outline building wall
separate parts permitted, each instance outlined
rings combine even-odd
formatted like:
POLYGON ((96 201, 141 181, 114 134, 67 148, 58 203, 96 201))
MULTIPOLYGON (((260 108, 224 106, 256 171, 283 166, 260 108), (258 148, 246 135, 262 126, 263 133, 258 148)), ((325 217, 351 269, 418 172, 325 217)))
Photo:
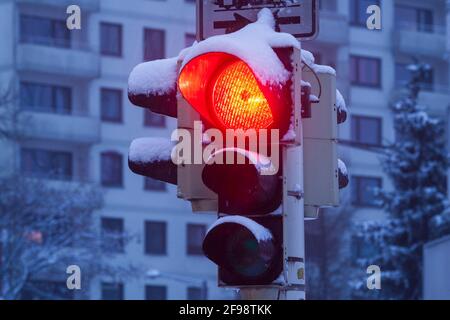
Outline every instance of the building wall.
POLYGON ((423 298, 426 300, 446 300, 450 299, 450 276, 448 272, 450 265, 450 237, 445 237, 424 245, 423 258, 424 267, 423 276, 423 298))

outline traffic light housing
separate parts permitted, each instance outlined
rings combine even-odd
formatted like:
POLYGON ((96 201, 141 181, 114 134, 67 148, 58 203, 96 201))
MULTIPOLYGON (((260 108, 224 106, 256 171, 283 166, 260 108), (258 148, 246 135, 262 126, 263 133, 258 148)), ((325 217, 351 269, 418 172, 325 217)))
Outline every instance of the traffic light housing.
POLYGON ((223 286, 255 286, 272 284, 282 273, 284 264, 283 235, 283 217, 278 212, 282 204, 283 192, 283 169, 281 165, 281 149, 283 143, 293 143, 296 137, 294 133, 295 111, 299 117, 301 111, 300 76, 300 50, 296 48, 273 48, 277 58, 291 76, 283 84, 265 85, 260 82, 249 66, 236 57, 226 54, 215 53, 194 58, 181 70, 178 84, 182 95, 199 114, 206 128, 213 128, 222 131, 233 130, 239 140, 249 130, 257 131, 268 130, 265 136, 257 140, 258 150, 251 150, 249 142, 239 146, 234 139, 231 144, 227 141, 209 157, 202 172, 203 183, 211 190, 217 194, 219 219, 208 230, 203 243, 204 254, 219 266, 219 284, 223 286), (226 88, 230 94, 221 96, 224 101, 218 101, 215 96, 216 90, 220 96, 223 78, 226 78, 226 88), (271 116, 255 118, 253 102, 258 110, 271 116), (232 164, 216 160, 232 159, 232 164), (290 136, 291 141, 281 141, 285 136, 290 136), (228 117, 225 113, 229 110, 232 116, 228 117), (234 122, 225 120, 233 118, 234 122), (188 86, 199 86, 194 89, 188 86))
POLYGON ((206 256, 218 265, 220 286, 264 286, 276 284, 282 287, 301 288, 304 284, 304 251, 295 235, 303 232, 303 217, 316 217, 318 207, 339 205, 339 190, 346 182, 345 166, 337 160, 337 125, 346 119, 346 112, 340 112, 336 102, 335 74, 315 71, 301 62, 301 50, 297 45, 285 46, 272 47, 273 57, 289 76, 283 81, 264 82, 249 62, 238 55, 212 49, 193 56, 185 53, 177 59, 159 60, 138 65, 130 76, 129 98, 132 103, 157 113, 178 118, 177 138, 186 133, 193 138, 192 153, 214 150, 208 157, 200 156, 201 162, 180 160, 177 147, 167 156, 142 157, 140 153, 147 142, 137 140, 130 147, 129 166, 136 173, 178 185, 178 197, 191 201, 193 211, 210 211, 218 213, 218 220, 209 228, 202 245, 206 256), (208 130, 215 130, 227 137, 228 131, 233 131, 231 142, 211 139, 208 130), (150 74, 155 78, 148 81, 158 87, 155 91, 137 83, 150 74), (257 149, 253 149, 250 132, 255 133, 257 149), (319 79, 321 90, 316 92, 315 80, 319 79), (159 87, 159 82, 164 82, 165 87, 159 87), (201 144, 197 151, 195 143, 201 144), (158 76, 165 80, 158 82, 158 76))

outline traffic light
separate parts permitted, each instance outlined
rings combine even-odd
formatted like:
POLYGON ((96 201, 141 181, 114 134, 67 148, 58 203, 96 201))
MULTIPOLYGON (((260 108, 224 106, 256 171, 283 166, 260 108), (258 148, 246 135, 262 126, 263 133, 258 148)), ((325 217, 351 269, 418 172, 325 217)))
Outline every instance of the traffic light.
POLYGON ((339 188, 348 183, 345 165, 337 159, 337 125, 346 119, 345 111, 336 101, 335 74, 315 70, 302 61, 301 49, 296 40, 282 36, 273 41, 275 35, 267 35, 274 26, 266 11, 254 25, 264 32, 254 32, 249 24, 246 37, 260 37, 265 44, 262 48, 268 66, 280 66, 277 81, 263 81, 260 71, 265 67, 260 65, 258 71, 248 58, 252 55, 240 54, 248 44, 237 40, 238 36, 228 35, 211 38, 182 53, 178 58, 146 62, 136 67, 129 77, 129 98, 132 103, 164 115, 177 118, 178 130, 171 138, 177 138, 178 143, 174 149, 171 141, 152 138, 135 140, 130 147, 129 166, 136 173, 178 185, 178 197, 190 201, 194 212, 216 212, 218 219, 208 230, 203 243, 203 249, 206 256, 219 266, 219 285, 239 287, 276 285, 287 290, 304 291, 304 217, 316 218, 319 207, 339 205, 339 188), (228 47, 221 44, 220 39, 227 39, 228 47), (185 153, 193 155, 190 159, 185 153))
POLYGON ((340 190, 348 185, 348 174, 344 163, 338 159, 337 149, 338 143, 338 125, 344 122, 347 118, 347 112, 344 101, 340 93, 336 89, 336 76, 334 72, 330 70, 324 70, 327 72, 315 72, 311 68, 307 68, 303 73, 303 80, 311 84, 311 90, 313 95, 318 97, 319 102, 311 108, 311 117, 302 119, 303 128, 304 156, 305 212, 305 217, 310 218, 317 218, 319 209, 323 207, 335 207, 340 205, 340 190))
POLYGON ((203 243, 204 254, 219 266, 219 280, 221 285, 238 286, 271 284, 283 271, 283 226, 282 215, 273 213, 282 205, 283 191, 283 176, 281 162, 281 140, 292 128, 295 100, 299 108, 301 98, 299 77, 294 77, 300 70, 300 49, 289 47, 285 48, 273 48, 276 57, 290 75, 284 84, 263 84, 248 64, 236 56, 222 52, 205 53, 191 59, 180 71, 178 85, 181 95, 198 113, 205 126, 205 130, 216 129, 233 141, 224 141, 208 158, 202 172, 203 183, 217 195, 219 219, 209 228, 203 243), (256 137, 256 150, 251 148, 251 133, 256 137), (293 94, 293 87, 299 88, 297 98, 293 94))
MULTIPOLYGON (((129 100, 135 105, 149 110, 146 112, 151 112, 175 118, 177 117, 176 82, 177 59, 163 59, 142 63, 136 66, 130 74, 128 84, 128 94, 129 100), (166 79, 165 83, 161 86, 161 79, 166 79)), ((171 152, 173 145, 169 139, 157 138, 141 138, 133 141, 130 147, 128 161, 129 167, 134 173, 165 182, 173 184, 177 184, 177 165, 172 161, 171 152)))

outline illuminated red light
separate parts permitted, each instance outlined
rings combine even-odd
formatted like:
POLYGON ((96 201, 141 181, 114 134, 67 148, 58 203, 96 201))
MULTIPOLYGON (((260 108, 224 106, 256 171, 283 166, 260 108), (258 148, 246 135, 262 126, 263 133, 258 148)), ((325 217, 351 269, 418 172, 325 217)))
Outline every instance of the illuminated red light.
POLYGON ((261 129, 270 127, 274 122, 274 116, 267 98, 259 85, 255 76, 247 64, 234 56, 224 53, 209 53, 197 57, 190 61, 181 71, 178 82, 180 91, 185 99, 206 119, 212 124, 223 129, 261 129))
POLYGON ((236 61, 226 66, 216 79, 212 95, 213 97, 213 107, 218 119, 222 122, 225 127, 235 129, 260 129, 269 127, 273 123, 273 118, 271 110, 267 100, 260 88, 255 77, 248 66, 242 61, 236 61))

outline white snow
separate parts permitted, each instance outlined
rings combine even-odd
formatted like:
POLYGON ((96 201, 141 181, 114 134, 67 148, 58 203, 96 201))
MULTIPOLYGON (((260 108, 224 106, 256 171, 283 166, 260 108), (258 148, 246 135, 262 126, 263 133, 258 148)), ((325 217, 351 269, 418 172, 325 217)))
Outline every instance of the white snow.
POLYGON ((129 92, 136 94, 146 94, 144 95, 157 94, 162 95, 167 93, 174 89, 177 78, 177 63, 178 57, 156 60, 139 64, 134 68, 130 74, 128 81, 129 92))
POLYGON ((143 163, 160 161, 169 160, 171 157, 171 153, 174 145, 173 142, 168 139, 162 138, 155 138, 141 138, 133 140, 130 146, 129 152, 129 156, 130 160, 143 163))
POLYGON ((292 124, 290 124, 289 128, 285 135, 283 137, 281 141, 286 142, 295 140, 296 136, 294 129, 292 124))
POLYGON ((270 158, 258 153, 243 149, 235 147, 230 147, 228 148, 224 148, 217 151, 210 155, 206 163, 211 163, 218 157, 223 153, 231 152, 242 155, 244 157, 249 160, 249 163, 253 164, 258 172, 262 175, 272 175, 277 171, 273 164, 270 158))
POLYGON ((268 229, 264 227, 252 220, 243 216, 229 216, 223 217, 218 219, 215 223, 210 226, 207 232, 208 233, 214 228, 219 225, 226 223, 232 223, 241 225, 248 229, 255 237, 258 242, 263 241, 270 241, 273 237, 271 233, 268 229))
POLYGON ((235 56, 246 62, 252 69, 255 73, 256 77, 264 84, 278 84, 283 83, 288 80, 289 74, 273 50, 272 47, 292 47, 301 48, 299 43, 291 34, 275 32, 274 29, 275 23, 273 15, 269 9, 265 8, 258 13, 258 20, 233 33, 211 37, 201 42, 194 45, 189 50, 185 50, 179 55, 183 60, 182 66, 186 65, 192 59, 202 54, 213 52, 224 52, 235 56))
POLYGON ((303 80, 301 80, 301 86, 304 87, 311 87, 311 84, 310 83, 303 80))
POLYGON ((273 283, 285 285, 283 284, 286 284, 286 280, 285 276, 283 272, 281 272, 279 276, 273 281, 273 283))
POLYGON ((336 103, 338 110, 341 110, 345 112, 348 112, 345 101, 342 95, 339 90, 336 90, 336 103))
POLYGON ((323 65, 319 65, 315 64, 311 66, 314 71, 314 72, 318 73, 327 74, 336 75, 336 71, 332 67, 323 65))
POLYGON ((336 75, 336 70, 329 66, 315 64, 315 60, 314 55, 310 52, 306 50, 302 49, 301 53, 302 59, 302 61, 316 73, 323 73, 327 74, 336 75))
MULTIPOLYGON (((161 95, 166 94, 175 88, 178 74, 177 61, 182 61, 182 68, 193 59, 200 55, 213 52, 224 52, 235 56, 246 62, 252 69, 259 80, 263 84, 283 84, 288 80, 290 75, 275 53, 273 48, 291 47, 300 48, 300 44, 297 39, 290 34, 274 31, 275 21, 270 9, 264 8, 258 14, 258 20, 233 33, 211 37, 201 42, 196 42, 190 47, 183 49, 177 57, 152 61, 139 64, 131 72, 128 80, 129 92, 133 94, 143 94, 147 95, 156 94, 161 95)), ((327 73, 335 75, 335 70, 328 66, 317 65, 312 53, 306 50, 301 50, 302 59, 315 73, 327 73)), ((308 82, 301 81, 303 86, 311 86, 308 82)))
POLYGON ((318 97, 316 95, 312 95, 312 93, 309 97, 310 102, 312 103, 316 103, 320 101, 318 97))
POLYGON ((314 55, 310 52, 306 50, 302 49, 301 54, 302 59, 304 63, 305 63, 309 66, 311 66, 315 64, 315 59, 314 55))
POLYGON ((347 168, 345 164, 342 160, 338 159, 338 169, 344 176, 348 176, 348 173, 347 168))

